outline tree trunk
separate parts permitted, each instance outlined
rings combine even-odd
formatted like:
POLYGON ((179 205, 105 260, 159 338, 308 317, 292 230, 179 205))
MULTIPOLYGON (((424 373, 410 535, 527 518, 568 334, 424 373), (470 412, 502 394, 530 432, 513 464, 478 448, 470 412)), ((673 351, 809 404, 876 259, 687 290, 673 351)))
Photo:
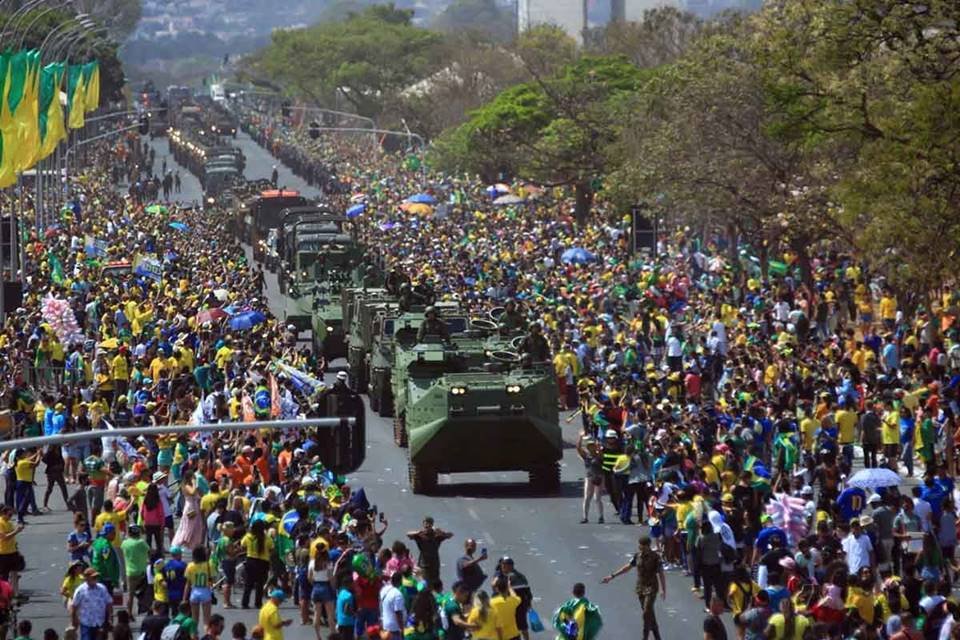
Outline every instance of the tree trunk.
POLYGON ((797 243, 793 248, 797 255, 797 261, 800 267, 802 281, 811 292, 815 291, 815 285, 812 271, 812 267, 809 253, 806 244, 797 243))
POLYGON ((760 263, 759 265, 761 274, 761 281, 766 283, 769 279, 769 250, 767 242, 765 240, 761 240, 759 248, 759 255, 758 255, 760 263))
POLYGON ((582 227, 586 224, 587 218, 590 212, 594 198, 594 193, 589 182, 581 182, 574 185, 575 197, 575 208, 574 212, 577 225, 582 227))

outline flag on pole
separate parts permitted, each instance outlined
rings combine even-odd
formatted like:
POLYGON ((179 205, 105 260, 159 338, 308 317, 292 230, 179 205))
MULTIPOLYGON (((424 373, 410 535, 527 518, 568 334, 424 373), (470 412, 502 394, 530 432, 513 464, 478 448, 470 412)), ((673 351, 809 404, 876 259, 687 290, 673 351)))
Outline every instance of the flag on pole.
POLYGON ((17 161, 20 171, 25 171, 35 166, 40 148, 39 121, 39 112, 38 108, 40 77, 40 62, 39 51, 29 51, 26 55, 26 80, 23 99, 17 117, 19 133, 18 140, 19 150, 17 154, 17 161))
POLYGON ((60 101, 60 90, 64 73, 64 65, 60 63, 52 63, 45 66, 41 73, 41 81, 39 99, 39 128, 41 144, 39 154, 39 159, 44 159, 52 154, 61 140, 65 139, 64 115, 60 101))
POLYGON ((94 111, 98 108, 100 100, 100 76, 99 63, 95 61, 85 64, 85 76, 86 80, 85 87, 85 111, 89 112, 94 111))
POLYGON ((11 84, 10 70, 13 54, 8 52, 1 52, 0 57, 0 102, 0 188, 5 188, 15 183, 17 179, 15 156, 15 150, 17 145, 16 134, 16 128, 9 105, 9 99, 11 84))
POLYGON ((241 413, 243 422, 252 422, 256 421, 256 418, 253 401, 248 393, 243 392, 241 400, 241 413))
POLYGON ((78 129, 84 126, 85 90, 83 65, 70 65, 68 72, 68 123, 69 129, 78 129))
POLYGON ((51 278, 54 283, 59 285, 63 283, 64 279, 62 264, 60 260, 56 254, 52 252, 49 253, 48 261, 51 273, 51 278))

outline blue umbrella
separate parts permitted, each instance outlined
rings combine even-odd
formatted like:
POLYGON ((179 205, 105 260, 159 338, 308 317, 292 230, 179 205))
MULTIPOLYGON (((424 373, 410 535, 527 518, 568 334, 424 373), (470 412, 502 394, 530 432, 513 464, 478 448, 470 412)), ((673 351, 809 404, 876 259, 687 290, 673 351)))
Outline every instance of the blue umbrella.
POLYGON ((170 228, 184 232, 189 232, 189 227, 185 223, 179 222, 172 222, 168 224, 170 228))
POLYGON ((902 482, 902 478, 895 472, 889 469, 883 468, 869 468, 862 469, 851 476, 847 482, 848 486, 857 487, 863 489, 876 489, 884 487, 898 486, 902 482))
POLYGON ((574 247, 564 251, 561 255, 561 261, 565 264, 584 264, 596 260, 596 257, 591 253, 585 249, 578 247, 574 247))
POLYGON ((249 329, 265 321, 266 319, 265 315, 257 311, 248 311, 236 315, 230 318, 229 323, 231 329, 239 331, 249 329))
POLYGON ((431 205, 436 203, 437 201, 435 197, 429 194, 424 193, 420 193, 414 195, 407 198, 407 202, 416 203, 426 204, 431 205))
POLYGON ((379 226, 380 230, 384 231, 388 231, 398 226, 396 222, 389 221, 380 224, 379 226))
POLYGON ((346 216, 349 218, 353 218, 358 216, 363 213, 366 209, 366 203, 360 203, 350 207, 346 211, 346 216))

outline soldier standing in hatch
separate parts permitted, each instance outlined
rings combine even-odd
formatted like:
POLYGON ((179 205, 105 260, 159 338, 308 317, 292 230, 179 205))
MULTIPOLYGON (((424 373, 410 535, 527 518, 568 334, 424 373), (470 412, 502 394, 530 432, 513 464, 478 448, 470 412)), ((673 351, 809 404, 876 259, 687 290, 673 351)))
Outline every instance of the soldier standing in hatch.
POLYGON ((449 334, 445 322, 439 319, 435 308, 431 306, 426 309, 425 313, 426 317, 419 327, 417 339, 419 343, 423 343, 427 337, 434 336, 439 336, 443 342, 449 341, 449 334))
POLYGON ((550 350, 549 345, 542 333, 542 326, 538 323, 533 323, 530 327, 529 332, 520 345, 520 350, 522 354, 529 355, 533 363, 550 361, 550 350))
POLYGON ((526 321, 523 315, 518 311, 516 301, 512 298, 507 300, 503 314, 499 317, 499 325, 502 333, 507 334, 524 331, 526 328, 526 321))

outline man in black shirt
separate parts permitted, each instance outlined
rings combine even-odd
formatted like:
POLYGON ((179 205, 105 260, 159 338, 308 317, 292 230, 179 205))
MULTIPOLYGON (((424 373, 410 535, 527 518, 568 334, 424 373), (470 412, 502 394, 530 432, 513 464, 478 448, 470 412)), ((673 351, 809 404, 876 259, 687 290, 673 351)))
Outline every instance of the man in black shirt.
POLYGON ((170 619, 166 612, 167 607, 166 603, 155 601, 152 608, 152 613, 145 617, 141 624, 141 630, 145 635, 145 640, 160 640, 163 629, 169 624, 170 619))
POLYGON ((440 562, 439 553, 439 548, 443 541, 453 537, 453 534, 434 527, 434 521, 432 517, 426 517, 420 530, 408 532, 407 536, 417 544, 419 550, 418 565, 422 570, 425 578, 429 584, 439 579, 440 562))
POLYGON ((475 592, 482 587, 485 577, 486 577, 480 565, 483 560, 487 559, 486 549, 483 550, 480 555, 475 557, 476 549, 477 545, 475 540, 471 538, 465 541, 465 555, 458 559, 456 568, 458 581, 462 582, 467 588, 471 596, 475 592))

